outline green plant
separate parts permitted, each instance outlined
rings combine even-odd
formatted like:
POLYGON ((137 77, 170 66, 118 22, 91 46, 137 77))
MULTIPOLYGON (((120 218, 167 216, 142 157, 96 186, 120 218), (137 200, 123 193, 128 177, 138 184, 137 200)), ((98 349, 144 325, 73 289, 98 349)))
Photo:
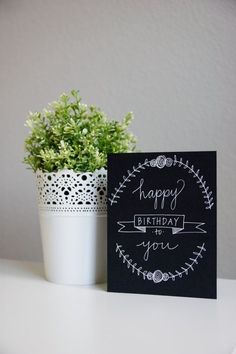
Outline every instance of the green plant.
POLYGON ((29 136, 25 140, 25 149, 27 154, 23 161, 35 171, 40 170, 50 172, 57 171, 65 168, 80 172, 92 172, 97 169, 107 166, 107 153, 132 152, 135 148, 135 138, 127 129, 132 119, 132 113, 128 113, 121 122, 110 120, 107 117, 100 109, 95 106, 88 106, 82 103, 78 91, 73 90, 68 94, 62 94, 57 101, 49 104, 48 108, 41 112, 29 113, 26 125, 30 130, 29 136))

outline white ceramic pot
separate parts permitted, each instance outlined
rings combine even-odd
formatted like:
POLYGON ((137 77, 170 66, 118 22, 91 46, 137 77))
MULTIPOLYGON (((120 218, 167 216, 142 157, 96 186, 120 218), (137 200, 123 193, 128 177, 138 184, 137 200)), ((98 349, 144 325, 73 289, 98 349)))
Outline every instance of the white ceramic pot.
POLYGON ((36 176, 37 180, 40 223, 43 249, 45 272, 46 278, 50 281, 62 284, 71 284, 86 285, 106 281, 106 229, 107 219, 106 208, 107 174, 105 169, 101 169, 91 173, 76 173, 70 170, 65 170, 54 173, 47 173, 37 172, 36 176))

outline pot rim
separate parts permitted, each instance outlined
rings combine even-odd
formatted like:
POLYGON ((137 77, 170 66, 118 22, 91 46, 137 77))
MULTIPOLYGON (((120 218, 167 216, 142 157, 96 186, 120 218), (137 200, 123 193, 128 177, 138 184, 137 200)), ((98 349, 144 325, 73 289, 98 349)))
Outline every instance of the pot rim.
POLYGON ((60 175, 68 173, 76 174, 77 176, 80 175, 86 175, 90 176, 92 175, 96 175, 100 173, 107 173, 107 168, 103 167, 101 168, 96 170, 92 172, 89 171, 85 172, 76 171, 71 169, 63 169, 56 171, 49 172, 45 171, 45 172, 41 170, 40 169, 36 170, 35 174, 38 175, 45 176, 56 175, 60 175))

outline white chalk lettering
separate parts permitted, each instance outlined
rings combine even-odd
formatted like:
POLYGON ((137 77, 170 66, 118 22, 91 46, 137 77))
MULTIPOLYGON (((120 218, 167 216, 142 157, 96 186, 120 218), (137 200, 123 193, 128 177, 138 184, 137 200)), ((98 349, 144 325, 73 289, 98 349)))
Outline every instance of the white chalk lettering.
POLYGON ((167 243, 159 242, 153 242, 153 243, 150 241, 146 242, 144 241, 139 244, 136 245, 136 247, 141 247, 145 248, 145 252, 143 258, 146 261, 148 261, 150 255, 150 251, 152 250, 155 251, 159 249, 163 250, 167 249, 167 250, 171 251, 177 248, 180 245, 176 244, 175 246, 170 246, 169 242, 167 243))
POLYGON ((154 201, 154 209, 156 209, 159 207, 163 210, 166 205, 166 200, 169 199, 170 201, 170 208, 171 210, 175 210, 177 202, 177 198, 184 189, 185 187, 185 182, 182 178, 177 181, 177 185, 176 188, 172 189, 161 189, 155 188, 157 189, 144 190, 145 181, 142 177, 140 180, 139 186, 136 189, 132 191, 132 195, 133 194, 137 193, 139 197, 140 200, 145 199, 153 199, 154 201))

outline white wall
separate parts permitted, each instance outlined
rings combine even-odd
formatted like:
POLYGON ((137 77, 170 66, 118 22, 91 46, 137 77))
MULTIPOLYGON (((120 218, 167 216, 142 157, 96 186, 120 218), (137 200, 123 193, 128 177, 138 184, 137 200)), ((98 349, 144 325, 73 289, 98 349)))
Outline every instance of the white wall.
POLYGON ((236 1, 202 0, 132 0, 126 1, 104 0, 53 0, 0 0, 0 117, 1 121, 0 142, 0 160, 2 168, 0 178, 0 257, 33 260, 41 260, 41 247, 33 175, 21 163, 23 156, 23 142, 26 132, 23 124, 28 110, 41 110, 48 102, 53 100, 63 91, 79 88, 85 102, 97 104, 115 118, 120 118, 126 111, 133 110, 136 118, 132 130, 138 135, 140 148, 145 151, 218 150, 218 253, 219 277, 236 277, 235 191, 236 157, 235 120, 236 102, 236 1))

